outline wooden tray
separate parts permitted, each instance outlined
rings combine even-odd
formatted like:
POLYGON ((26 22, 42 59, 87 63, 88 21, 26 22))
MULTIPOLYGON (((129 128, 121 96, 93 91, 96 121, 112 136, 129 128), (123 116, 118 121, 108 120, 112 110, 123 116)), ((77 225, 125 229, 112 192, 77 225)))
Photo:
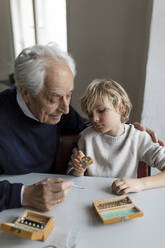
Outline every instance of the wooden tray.
POLYGON ((14 223, 1 223, 0 226, 0 230, 22 237, 32 240, 38 240, 45 241, 52 230, 54 226, 54 217, 49 216, 35 211, 27 210, 22 214, 22 215, 18 217, 14 223))
POLYGON ((144 215, 142 211, 136 206, 135 205, 129 196, 122 196, 118 197, 96 201, 93 202, 94 209, 95 209, 98 215, 103 223, 106 224, 123 221, 128 220, 135 218, 140 217, 144 215))

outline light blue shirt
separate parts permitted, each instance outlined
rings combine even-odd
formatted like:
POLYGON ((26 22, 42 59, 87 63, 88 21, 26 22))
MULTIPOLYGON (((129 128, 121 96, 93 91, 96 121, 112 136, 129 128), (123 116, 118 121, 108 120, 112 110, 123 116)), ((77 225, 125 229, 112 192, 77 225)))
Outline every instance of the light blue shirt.
POLYGON ((39 121, 39 120, 35 118, 33 114, 31 113, 23 99, 21 94, 17 88, 17 95, 16 96, 17 102, 19 106, 25 115, 29 117, 30 118, 35 119, 33 120, 39 121))

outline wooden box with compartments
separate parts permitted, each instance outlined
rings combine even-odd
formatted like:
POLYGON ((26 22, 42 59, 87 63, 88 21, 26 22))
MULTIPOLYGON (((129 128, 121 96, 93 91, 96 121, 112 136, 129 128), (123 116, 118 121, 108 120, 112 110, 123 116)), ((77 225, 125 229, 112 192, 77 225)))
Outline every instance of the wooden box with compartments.
POLYGON ((35 211, 27 210, 22 214, 22 215, 17 218, 15 222, 11 223, 1 223, 0 226, 0 230, 22 237, 32 240, 38 240, 45 241, 52 230, 54 226, 54 217, 49 216, 35 211))
POLYGON ((136 206, 135 205, 129 196, 118 196, 120 197, 111 198, 93 202, 94 207, 98 215, 103 223, 106 224, 123 221, 128 220, 135 218, 140 217, 144 215, 142 211, 136 206))

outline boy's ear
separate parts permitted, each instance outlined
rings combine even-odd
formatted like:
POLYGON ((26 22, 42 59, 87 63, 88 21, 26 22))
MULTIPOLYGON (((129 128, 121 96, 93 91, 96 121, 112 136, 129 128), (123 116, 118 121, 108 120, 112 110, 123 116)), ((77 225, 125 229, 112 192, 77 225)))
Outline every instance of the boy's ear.
POLYGON ((119 108, 119 113, 122 115, 125 111, 125 105, 122 101, 122 103, 120 103, 119 108))

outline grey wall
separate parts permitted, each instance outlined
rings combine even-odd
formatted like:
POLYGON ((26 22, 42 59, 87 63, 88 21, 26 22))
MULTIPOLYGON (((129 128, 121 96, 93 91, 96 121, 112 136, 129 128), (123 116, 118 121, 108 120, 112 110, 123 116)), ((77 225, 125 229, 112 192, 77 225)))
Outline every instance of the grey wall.
MULTIPOLYGON (((152 0, 84 0, 67 0, 68 22, 68 44, 69 50, 77 62, 77 76, 75 82, 75 89, 72 102, 75 108, 80 112, 80 97, 90 81, 95 78, 112 78, 122 84, 128 92, 133 103, 134 107, 131 118, 132 122, 134 120, 140 121, 143 101, 143 96, 145 81, 145 70, 150 24, 150 19, 152 11, 152 0)), ((13 69, 14 53, 11 26, 9 12, 9 0, 0 0, 0 32, 1 36, 0 43, 0 81, 7 80, 9 74, 13 69)))
POLYGON ((148 39, 150 24, 150 19, 152 11, 152 1, 148 0, 89 0, 67 0, 68 14, 68 44, 69 50, 74 57, 77 63, 77 74, 74 93, 72 103, 80 112, 80 96, 90 81, 95 78, 112 78, 122 84, 128 92, 134 106, 132 114, 131 120, 135 120, 140 121, 143 98, 143 93, 145 81, 145 73, 146 57, 148 45, 148 39))
POLYGON ((14 53, 13 44, 12 31, 11 26, 10 17, 9 0, 0 0, 0 81, 6 81, 8 78, 8 74, 9 74, 13 71, 14 53))
POLYGON ((142 123, 156 131, 159 137, 165 141, 165 117, 164 113, 165 105, 165 0, 155 0, 153 8, 153 16, 151 26, 150 44, 149 49, 149 53, 147 67, 147 73, 145 89, 145 94, 143 110, 142 117, 142 123))

